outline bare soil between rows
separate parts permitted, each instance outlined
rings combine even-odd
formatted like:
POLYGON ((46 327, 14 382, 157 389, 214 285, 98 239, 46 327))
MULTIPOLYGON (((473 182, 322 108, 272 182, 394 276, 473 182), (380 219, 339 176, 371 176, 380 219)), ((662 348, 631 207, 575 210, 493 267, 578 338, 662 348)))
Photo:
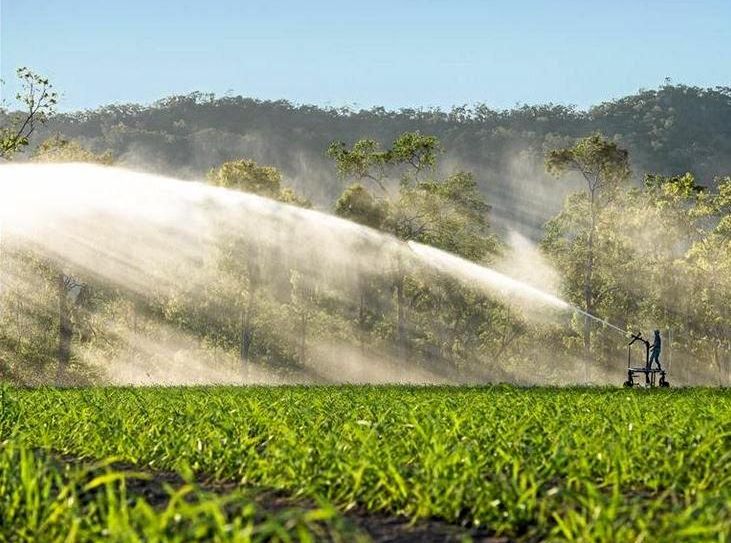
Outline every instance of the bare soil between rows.
MULTIPOLYGON (((375 543, 411 543, 422 542, 427 543, 472 541, 476 543, 511 543, 509 538, 497 536, 485 529, 467 527, 434 518, 413 520, 407 517, 380 512, 371 512, 360 506, 344 511, 338 511, 346 526, 355 533, 365 534, 375 543)), ((243 490, 262 512, 274 513, 286 510, 296 510, 307 511, 318 507, 315 501, 300 497, 294 497, 281 490, 242 486, 235 482, 227 481, 217 481, 204 477, 198 477, 195 482, 200 489, 220 496, 224 496, 236 490, 243 490)), ((126 489, 130 496, 143 498, 150 505, 157 508, 165 508, 170 498, 168 487, 176 490, 185 484, 184 479, 175 472, 151 469, 128 463, 117 462, 107 466, 114 471, 136 473, 144 473, 148 478, 131 477, 126 480, 126 489)), ((85 465, 90 463, 89 459, 82 460, 68 455, 59 455, 59 462, 77 465, 85 465)))

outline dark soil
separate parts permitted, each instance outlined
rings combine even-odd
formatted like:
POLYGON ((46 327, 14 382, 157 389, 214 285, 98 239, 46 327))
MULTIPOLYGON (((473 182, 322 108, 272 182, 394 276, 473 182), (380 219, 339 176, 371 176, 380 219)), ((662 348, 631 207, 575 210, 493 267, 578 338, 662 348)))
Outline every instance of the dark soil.
MULTIPOLYGON (((406 517, 377 512, 370 512, 360 506, 340 513, 347 527, 357 532, 365 534, 375 542, 390 543, 402 542, 407 543, 425 542, 426 543, 471 541, 485 543, 509 543, 509 538, 498 537, 483 529, 471 528, 453 524, 439 519, 422 519, 413 521, 406 517)), ((195 482, 202 490, 220 495, 224 495, 236 490, 244 490, 263 512, 276 512, 286 510, 306 510, 318 508, 313 501, 302 498, 294 498, 279 490, 242 487, 236 483, 214 481, 202 477, 195 482)), ((124 463, 116 463, 108 467, 116 471, 143 472, 151 478, 147 479, 131 477, 125 481, 128 494, 141 497, 152 506, 162 508, 168 504, 169 496, 166 486, 177 489, 186 482, 175 472, 142 469, 138 466, 124 463)), ((79 459, 63 455, 60 459, 64 463, 83 464, 79 459)))

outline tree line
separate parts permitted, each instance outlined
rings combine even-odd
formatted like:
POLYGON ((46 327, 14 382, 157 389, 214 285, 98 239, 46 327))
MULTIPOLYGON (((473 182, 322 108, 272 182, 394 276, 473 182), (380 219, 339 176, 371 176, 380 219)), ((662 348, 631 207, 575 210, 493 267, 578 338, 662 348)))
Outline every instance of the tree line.
POLYGON ((508 110, 495 110, 483 104, 457 106, 450 110, 405 108, 395 111, 383 109, 327 108, 234 96, 219 97, 199 92, 163 99, 151 105, 117 104, 86 111, 54 114, 40 131, 37 142, 57 133, 79 142, 94 153, 112 152, 119 162, 180 177, 201 178, 210 168, 242 156, 277 167, 297 190, 321 207, 329 205, 339 194, 339 182, 324 153, 333 139, 352 143, 364 137, 386 143, 404 133, 417 131, 437 137, 448 152, 448 163, 476 173, 478 184, 494 204, 496 220, 512 213, 522 213, 521 219, 537 229, 560 208, 565 194, 545 189, 541 196, 548 206, 535 217, 525 203, 535 189, 550 183, 542 168, 543 155, 552 149, 569 146, 575 139, 598 131, 629 151, 636 183, 641 183, 643 171, 667 176, 692 170, 701 185, 713 187, 716 179, 731 170, 731 91, 728 87, 704 88, 669 84, 603 103, 583 111, 574 107, 553 104, 517 106, 508 110))
MULTIPOLYGON (((24 381, 46 380, 52 367, 60 384, 95 379, 80 352, 117 358, 150 355, 124 340, 123 327, 162 341, 160 321, 197 339, 197 356, 208 356, 214 361, 224 353, 235 359, 241 373, 261 366, 286 375, 308 376, 323 339, 357 346, 365 360, 388 355, 406 368, 418 367, 450 379, 579 382, 598 369, 615 373, 625 348, 615 333, 577 314, 562 323, 537 323, 483 292, 436 273, 395 261, 360 279, 345 293, 287 262, 287 254, 266 257, 258 240, 223 235, 202 270, 216 270, 204 293, 187 291, 185 285, 146 299, 94 281, 13 241, 3 240, 3 276, 21 279, 3 289, 1 297, 2 370, 6 378, 24 381)), ((577 307, 629 330, 655 328, 672 331, 673 352, 683 381, 704 380, 727 384, 731 370, 731 248, 731 178, 719 176, 709 188, 690 173, 640 175, 629 151, 616 139, 592 131, 542 153, 546 173, 581 186, 566 199, 561 209, 544 225, 539 247, 559 272, 564 296, 577 307)), ((483 264, 496 261, 505 249, 501 236, 491 228, 491 206, 473 173, 450 165, 447 141, 432 133, 406 129, 393 137, 330 141, 322 148, 340 188, 328 205, 334 214, 409 241, 417 241, 483 264)), ((209 184, 254 193, 292 205, 310 207, 312 202, 287 184, 281 170, 244 156, 212 166, 205 175, 209 184)), ((114 154, 87 147, 87 143, 56 135, 32 147, 29 135, 6 128, 2 146, 15 152, 29 147, 31 160, 115 163, 114 154)), ((217 101, 201 96, 171 102, 163 107, 196 107, 217 101)), ((456 122, 463 128, 475 122, 467 111, 456 122)))

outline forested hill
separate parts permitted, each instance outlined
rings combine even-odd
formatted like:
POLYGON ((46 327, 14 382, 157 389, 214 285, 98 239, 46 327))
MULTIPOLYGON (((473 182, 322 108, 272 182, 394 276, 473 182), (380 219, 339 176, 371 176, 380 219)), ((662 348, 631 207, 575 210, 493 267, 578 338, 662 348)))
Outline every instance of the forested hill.
POLYGON ((712 184, 714 177, 731 173, 731 87, 708 89, 678 85, 667 85, 593 107, 586 112, 558 105, 522 106, 500 112, 483 105, 454 108, 448 112, 433 109, 367 110, 329 109, 280 101, 264 101, 240 97, 217 97, 200 93, 167 98, 150 106, 114 105, 91 111, 57 115, 44 131, 80 140, 95 151, 111 150, 125 164, 188 178, 196 177, 226 160, 245 157, 280 168, 294 186, 321 206, 330 206, 343 187, 324 151, 335 138, 349 143, 366 136, 387 143, 404 131, 416 130, 437 136, 442 142, 449 166, 473 170, 493 203, 498 218, 507 216, 538 224, 553 212, 565 194, 543 173, 542 158, 544 150, 569 144, 574 138, 596 131, 617 139, 630 151, 635 176, 639 178, 646 172, 671 174, 693 171, 701 184, 712 184))

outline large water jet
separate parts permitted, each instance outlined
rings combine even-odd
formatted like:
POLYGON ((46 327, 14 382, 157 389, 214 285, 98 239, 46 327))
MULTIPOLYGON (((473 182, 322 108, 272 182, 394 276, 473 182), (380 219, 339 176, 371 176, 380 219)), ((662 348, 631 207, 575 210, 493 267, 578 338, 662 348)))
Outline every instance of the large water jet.
MULTIPOLYGON (((391 275, 406 263, 438 272, 486 292, 510 306, 532 310, 543 306, 559 312, 579 311, 559 297, 494 270, 437 249, 413 242, 406 244, 389 235, 328 214, 284 204, 258 196, 203 184, 114 168, 80 164, 13 164, 0 166, 0 227, 4 236, 32 249, 67 274, 89 277, 148 300, 178 295, 182 287, 188 297, 211 308, 199 311, 211 325, 232 327, 240 316, 243 321, 249 308, 240 304, 244 282, 251 298, 251 278, 221 277, 219 258, 225 251, 235 266, 239 260, 261 259, 259 275, 271 274, 289 266, 298 271, 297 288, 289 284, 290 296, 304 297, 317 281, 332 296, 343 296, 362 285, 366 277, 391 275), (217 280, 216 301, 211 303, 210 286, 217 280)), ((137 333, 117 332, 121 338, 136 338, 137 333)), ((298 312, 306 326, 306 309, 298 312)), ((180 326, 191 326, 183 317, 180 326)), ((112 326, 113 317, 103 325, 112 326)), ((333 344, 343 341, 330 337, 333 344)))

